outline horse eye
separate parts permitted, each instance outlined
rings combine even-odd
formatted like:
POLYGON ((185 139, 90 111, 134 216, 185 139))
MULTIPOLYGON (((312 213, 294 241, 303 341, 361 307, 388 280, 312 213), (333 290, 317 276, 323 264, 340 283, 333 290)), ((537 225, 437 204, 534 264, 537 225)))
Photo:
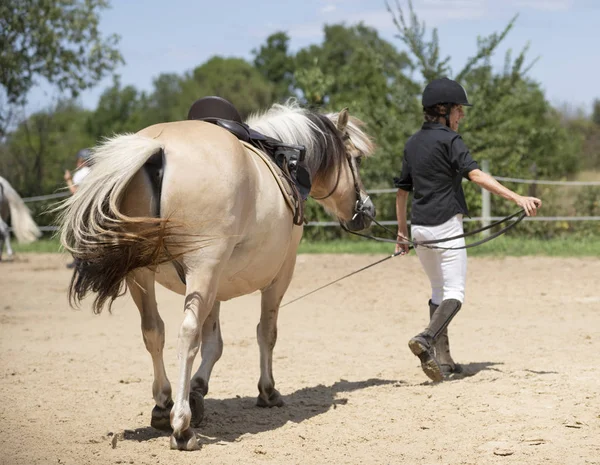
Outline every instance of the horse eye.
POLYGON ((360 167, 362 163, 362 156, 360 156, 356 158, 357 167, 358 166, 360 167))

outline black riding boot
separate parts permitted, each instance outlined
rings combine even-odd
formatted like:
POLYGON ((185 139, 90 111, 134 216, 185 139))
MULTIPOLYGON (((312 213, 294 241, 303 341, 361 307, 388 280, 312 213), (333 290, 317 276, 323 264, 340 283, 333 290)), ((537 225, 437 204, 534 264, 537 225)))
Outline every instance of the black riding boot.
MULTIPOLYGON (((433 345, 435 357, 438 362, 445 377, 451 374, 462 372, 462 367, 454 362, 450 353, 448 332, 448 328, 445 328, 441 333, 439 337, 435 340, 433 345)), ((429 303, 430 311, 430 318, 432 318, 439 305, 433 304, 430 299, 429 303)))
MULTIPOLYGON (((409 347, 413 354, 419 357, 423 371, 432 380, 438 382, 443 380, 443 373, 442 368, 434 350, 434 344, 440 337, 442 333, 446 332, 445 340, 447 341, 447 327, 455 315, 460 310, 462 303, 455 299, 446 299, 437 307, 430 303, 430 313, 431 319, 427 328, 409 341, 409 347)), ((442 357, 442 361, 447 361, 447 357, 442 357)), ((440 346, 440 350, 444 349, 440 346)))

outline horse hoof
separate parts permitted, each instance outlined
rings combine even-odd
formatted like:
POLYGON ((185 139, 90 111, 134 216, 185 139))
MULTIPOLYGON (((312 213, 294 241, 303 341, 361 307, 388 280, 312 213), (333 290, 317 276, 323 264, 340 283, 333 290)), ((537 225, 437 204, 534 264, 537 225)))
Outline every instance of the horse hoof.
POLYGON ((266 400, 260 395, 258 396, 256 404, 257 406, 262 408, 281 407, 284 405, 284 401, 282 397, 278 391, 274 389, 273 391, 266 400))
POLYGON ((171 435, 170 440, 170 445, 171 449, 177 450, 188 451, 198 450, 200 447, 195 434, 191 428, 189 428, 181 432, 177 437, 175 434, 171 435))
POLYGON ((204 397, 201 393, 196 390, 190 392, 189 398, 189 402, 192 415, 191 422, 191 427, 199 427, 203 419, 204 415, 204 397))
POLYGON ((172 429, 170 423, 170 412, 173 405, 173 401, 170 401, 165 408, 160 407, 157 405, 153 408, 151 418, 151 426, 156 429, 169 432, 173 430, 172 429))

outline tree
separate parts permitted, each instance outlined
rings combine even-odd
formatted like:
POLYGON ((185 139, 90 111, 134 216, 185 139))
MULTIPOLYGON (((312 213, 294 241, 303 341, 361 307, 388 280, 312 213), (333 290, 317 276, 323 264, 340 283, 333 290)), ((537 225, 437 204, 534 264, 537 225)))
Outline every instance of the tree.
MULTIPOLYGON (((393 175, 400 171, 402 148, 405 140, 418 126, 418 108, 415 95, 418 90, 403 72, 412 66, 406 54, 395 49, 392 44, 379 37, 376 30, 361 24, 350 26, 339 24, 325 26, 323 44, 310 46, 299 51, 296 56, 295 84, 298 92, 306 104, 326 110, 338 111, 345 107, 349 107, 351 115, 357 116, 367 124, 367 131, 376 141, 378 148, 376 156, 362 165, 361 176, 364 184, 370 188, 391 187, 393 175)), ((378 213, 386 218, 391 217, 394 211, 393 199, 389 196, 376 198, 378 213)), ((323 211, 312 203, 306 209, 311 218, 325 218, 323 211)), ((340 232, 336 230, 323 231, 320 227, 317 231, 307 231, 308 235, 316 234, 329 237, 340 232)))
MULTIPOLYGON (((8 105, 21 105, 25 103, 27 94, 40 77, 57 86, 60 91, 67 91, 74 97, 83 90, 92 86, 113 70, 119 64, 123 62, 122 56, 116 48, 119 38, 115 35, 102 37, 98 28, 100 12, 108 7, 108 0, 36 0, 32 1, 12 0, 3 0, 0 6, 0 84, 8 105)), ((10 112, 5 108, 0 114, 0 136, 4 135, 10 112)))
POLYGON ((63 174, 65 169, 74 167, 77 150, 93 145, 94 141, 87 133, 85 127, 89 112, 81 108, 72 101, 58 101, 53 108, 34 114, 20 123, 14 131, 10 133, 6 139, 5 148, 1 153, 0 165, 3 173, 20 193, 25 196, 48 193, 64 186, 63 174))
POLYGON ((274 87, 274 99, 278 101, 285 101, 292 93, 292 89, 293 79, 295 68, 294 56, 289 53, 289 36, 284 32, 276 32, 268 37, 266 43, 259 48, 252 51, 254 58, 254 66, 274 87))
MULTIPOLYGON (((477 40, 477 52, 456 75, 456 79, 464 85, 474 106, 467 110, 467 117, 461 125, 461 133, 477 160, 489 159, 494 174, 510 177, 530 177, 532 167, 536 166, 537 174, 541 178, 563 177, 574 173, 578 170, 581 139, 578 135, 572 136, 563 125, 560 117, 547 101, 538 83, 528 78, 527 73, 536 60, 526 65, 527 46, 513 59, 510 51, 506 54, 504 71, 498 73, 493 70, 490 60, 500 44, 515 24, 515 16, 502 31, 477 40)), ((395 0, 395 11, 386 3, 398 30, 398 38, 407 44, 425 83, 436 78, 452 75, 448 57, 441 59, 437 32, 434 28, 431 38, 427 39, 425 24, 419 21, 413 9, 412 2, 408 0, 410 22, 406 20, 399 0, 395 0)), ((479 189, 469 184, 464 190, 472 212, 476 213, 480 205, 479 189)), ((494 196, 493 201, 494 213, 501 215, 513 210, 514 206, 494 196)), ((523 194, 527 193, 527 185, 510 185, 512 189, 523 194)), ((529 225, 522 228, 543 230, 546 225, 529 225)), ((545 212, 552 215, 547 201, 545 212)))
POLYGON ((174 73, 163 73, 153 79, 153 91, 149 94, 142 94, 140 105, 142 127, 154 124, 185 119, 187 112, 184 94, 187 79, 174 73))
POLYGON ((593 103, 593 107, 592 120, 595 124, 600 125, 600 101, 599 99, 595 99, 593 103))
POLYGON ((142 121, 144 117, 143 102, 141 93, 133 86, 122 87, 119 78, 115 76, 112 86, 103 92, 100 98, 96 110, 87 118, 87 132, 97 141, 101 138, 124 132, 135 132, 141 129, 145 125, 142 121))
POLYGON ((245 60, 237 58, 225 58, 215 56, 188 74, 182 86, 182 114, 184 118, 189 108, 194 101, 202 96, 214 95, 222 97, 232 102, 237 108, 243 118, 247 117, 250 113, 266 109, 274 102, 274 85, 265 78, 258 70, 245 60))

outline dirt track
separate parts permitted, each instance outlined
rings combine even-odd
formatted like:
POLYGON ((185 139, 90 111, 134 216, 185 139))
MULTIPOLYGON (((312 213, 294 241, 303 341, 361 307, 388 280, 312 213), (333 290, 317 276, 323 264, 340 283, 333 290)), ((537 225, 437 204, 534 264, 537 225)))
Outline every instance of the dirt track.
MULTIPOLYGON (((264 411, 254 407, 259 370, 255 328, 259 315, 259 293, 223 303, 221 313, 225 350, 213 373, 203 426, 198 431, 202 450, 188 454, 169 450, 168 436, 150 428, 152 365, 141 338, 138 312, 128 295, 116 301, 112 314, 93 315, 86 304, 80 312, 68 309, 65 292, 71 272, 63 267, 68 257, 57 255, 22 255, 16 263, 0 263, 0 464, 8 464, 318 464, 600 464, 600 259, 470 258, 467 301, 450 330, 453 353, 473 376, 431 385, 407 347, 407 340, 422 328, 428 318, 426 278, 414 256, 394 259, 339 283, 282 310, 274 363, 275 380, 288 405, 264 411)), ((378 256, 301 256, 286 301, 382 257, 378 256)), ((176 338, 184 299, 158 286, 158 301, 167 329, 165 361, 172 383, 177 377, 176 338)))

